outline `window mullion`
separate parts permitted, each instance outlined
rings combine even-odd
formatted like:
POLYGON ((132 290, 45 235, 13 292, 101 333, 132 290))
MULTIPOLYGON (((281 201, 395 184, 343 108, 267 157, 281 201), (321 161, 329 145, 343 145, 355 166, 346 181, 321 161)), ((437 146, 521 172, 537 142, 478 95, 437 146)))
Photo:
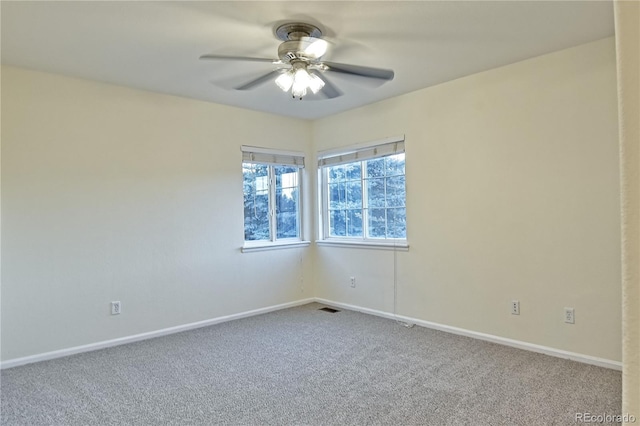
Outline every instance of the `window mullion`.
POLYGON ((389 238, 388 237, 388 214, 387 216, 388 211, 387 190, 387 159, 384 160, 383 169, 383 177, 384 199, 384 209, 385 231, 385 239, 389 238))
POLYGON ((303 239, 302 216, 302 204, 304 195, 303 192, 303 188, 301 184, 302 180, 302 171, 298 167, 297 171, 297 175, 296 179, 297 183, 297 189, 296 212, 296 218, 297 234, 299 239, 303 239))
POLYGON ((329 195, 328 184, 329 186, 328 175, 328 168, 321 168, 320 175, 321 182, 321 200, 320 198, 321 205, 322 221, 323 225, 322 230, 322 238, 325 239, 329 237, 329 230, 330 226, 329 221, 329 203, 328 199, 329 195))
POLYGON ((366 169, 366 161, 361 161, 361 182, 362 206, 362 219, 363 223, 362 227, 363 231, 363 240, 368 238, 368 205, 366 201, 368 199, 368 195, 367 180, 365 179, 366 169))
POLYGON ((330 198, 329 181, 329 169, 324 170, 326 182, 325 191, 326 191, 324 200, 326 208, 325 211, 326 218, 326 222, 327 226, 325 232, 327 237, 331 236, 330 235, 331 224, 330 221, 330 201, 329 196, 330 198))
POLYGON ((272 242, 276 241, 277 237, 277 232, 276 207, 276 187, 275 171, 274 166, 270 165, 268 169, 269 189, 269 205, 270 227, 271 240, 272 242))

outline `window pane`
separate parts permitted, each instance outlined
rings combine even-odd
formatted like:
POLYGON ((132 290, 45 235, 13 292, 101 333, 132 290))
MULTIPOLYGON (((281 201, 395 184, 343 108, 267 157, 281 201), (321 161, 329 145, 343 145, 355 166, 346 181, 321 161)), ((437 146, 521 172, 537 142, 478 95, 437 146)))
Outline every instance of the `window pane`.
POLYGON ((386 234, 386 209, 370 209, 368 212, 368 238, 385 238, 386 234))
POLYGON ((243 163, 244 216, 245 240, 270 240, 269 223, 268 169, 268 166, 259 164, 243 163))
POLYGON ((367 206, 371 208, 372 207, 385 207, 385 182, 384 178, 378 178, 374 179, 367 179, 367 206))
POLYGON ((347 236, 351 236, 351 237, 355 236, 362 237, 362 210, 347 210, 347 236))
POLYGON ((299 237, 298 199, 298 189, 276 189, 276 238, 294 238, 299 237))
POLYGON ((278 166, 274 168, 276 184, 275 190, 276 194, 275 205, 276 203, 276 239, 289 238, 296 238, 300 236, 299 227, 299 188, 298 186, 299 172, 297 168, 285 166, 278 166))
POLYGON ((329 209, 346 209, 346 185, 343 181, 338 183, 329 183, 329 209))
POLYGON ((338 166, 329 167, 328 170, 328 181, 331 182, 340 181, 344 181, 346 177, 346 171, 344 166, 342 165, 338 166))
POLYGON ((292 189, 280 189, 276 189, 276 213, 285 212, 297 212, 297 207, 298 191, 296 188, 292 189))
POLYGON ((406 194, 405 183, 405 176, 395 176, 393 177, 386 178, 386 203, 387 207, 404 207, 405 205, 406 194))
POLYGON ((298 187, 298 169, 294 167, 284 166, 275 166, 274 171, 276 178, 276 187, 291 188, 298 187))
POLYGON ((378 159, 374 159, 366 161, 366 177, 379 177, 384 176, 385 168, 384 162, 384 158, 380 158, 378 159))
POLYGON ((357 162, 355 163, 351 163, 344 165, 345 169, 346 179, 351 180, 358 180, 358 182, 361 178, 361 162, 357 162))
POLYGON ((330 236, 346 236, 346 211, 342 210, 332 210, 329 212, 330 230, 330 236))
POLYGON ((346 183, 346 207, 350 209, 362 209, 362 185, 360 180, 353 182, 351 181, 346 183))
POLYGON ((387 210, 387 238, 406 238, 406 208, 393 208, 387 210))
POLYGON ((299 237, 299 233, 298 220, 297 212, 282 212, 276 214, 277 226, 277 239, 294 238, 299 237))
POLYGON ((385 166, 386 176, 390 176, 405 175, 405 153, 389 156, 384 158, 385 162, 385 166))

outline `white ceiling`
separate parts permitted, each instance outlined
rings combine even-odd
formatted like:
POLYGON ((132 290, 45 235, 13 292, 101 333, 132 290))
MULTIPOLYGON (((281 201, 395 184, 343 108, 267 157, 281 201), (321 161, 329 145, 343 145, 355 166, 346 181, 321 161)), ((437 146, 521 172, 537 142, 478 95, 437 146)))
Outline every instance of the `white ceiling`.
POLYGON ((314 119, 510 63, 614 35, 612 1, 457 1, 365 2, 361 1, 249 2, 128 2, 13 2, 1 1, 2 63, 22 67, 56 73, 295 117, 314 119), (198 57, 205 53, 276 58, 279 41, 274 34, 274 26, 288 21, 303 21, 318 25, 333 43, 324 60, 394 69, 396 79, 378 87, 368 86, 336 73, 327 75, 345 94, 335 99, 300 101, 291 99, 270 82, 250 91, 236 91, 231 88, 272 70, 270 63, 202 61, 198 57))

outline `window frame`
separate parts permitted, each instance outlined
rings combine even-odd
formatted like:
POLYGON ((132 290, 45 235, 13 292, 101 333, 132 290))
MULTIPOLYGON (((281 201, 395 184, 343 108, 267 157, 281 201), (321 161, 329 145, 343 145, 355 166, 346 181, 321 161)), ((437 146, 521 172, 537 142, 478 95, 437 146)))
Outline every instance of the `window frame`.
MULTIPOLYGON (((243 244, 241 251, 246 252, 309 246, 310 242, 304 240, 304 227, 303 223, 304 213, 303 195, 304 165, 305 156, 303 152, 277 150, 248 146, 241 146, 243 157, 241 162, 242 168, 246 164, 257 164, 267 166, 269 231, 270 236, 269 240, 245 240, 243 235, 243 244), (298 237, 282 238, 277 238, 276 189, 276 174, 275 169, 280 166, 297 168, 298 193, 297 202, 297 217, 298 237)), ((244 235, 245 217, 243 211, 243 233, 244 235)))
POLYGON ((367 180, 365 166, 366 161, 385 157, 396 154, 405 153, 405 192, 406 190, 406 154, 404 146, 405 136, 399 136, 339 149, 322 152, 318 153, 318 191, 319 225, 318 232, 319 238, 315 243, 322 246, 352 247, 382 249, 409 250, 408 235, 404 238, 377 238, 367 237, 367 230, 369 226, 367 219, 368 212, 367 193, 367 180), (355 237, 343 236, 338 237, 330 235, 329 182, 328 175, 330 164, 323 164, 326 159, 337 159, 341 159, 335 165, 357 163, 361 164, 360 177, 363 215, 362 220, 362 236, 355 237), (383 152, 379 155, 375 154, 378 148, 383 152), (352 160, 348 161, 342 161, 343 157, 352 160), (359 158, 360 154, 364 158, 359 158))

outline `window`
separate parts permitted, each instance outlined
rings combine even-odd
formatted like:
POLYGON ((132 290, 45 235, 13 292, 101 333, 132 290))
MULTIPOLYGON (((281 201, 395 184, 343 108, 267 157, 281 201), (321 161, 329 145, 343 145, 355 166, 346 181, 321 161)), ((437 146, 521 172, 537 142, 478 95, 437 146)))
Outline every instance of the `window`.
POLYGON ((275 151, 252 147, 243 146, 243 161, 244 231, 245 247, 292 243, 301 242, 301 201, 300 196, 301 170, 304 166, 304 155, 299 153, 275 151))
POLYGON ((399 240, 406 242, 406 195, 404 139, 394 139, 370 146, 337 153, 323 153, 319 155, 319 164, 321 180, 323 237, 325 240, 379 243, 395 243, 399 240))

